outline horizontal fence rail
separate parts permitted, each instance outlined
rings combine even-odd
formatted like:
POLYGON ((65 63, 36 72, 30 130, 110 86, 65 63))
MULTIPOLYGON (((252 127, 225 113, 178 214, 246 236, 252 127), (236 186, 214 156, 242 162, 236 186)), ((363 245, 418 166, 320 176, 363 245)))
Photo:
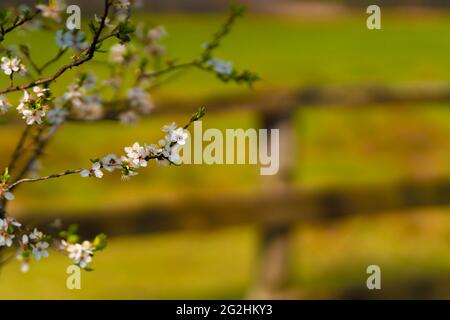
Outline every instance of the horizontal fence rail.
MULTIPOLYGON (((172 201, 168 204, 149 203, 134 207, 119 207, 85 210, 64 210, 63 224, 78 223, 83 236, 91 236, 103 231, 112 236, 192 229, 206 229, 226 227, 239 224, 274 225, 281 225, 295 223, 308 223, 327 222, 358 214, 370 215, 389 211, 402 210, 421 207, 450 205, 450 180, 443 179, 430 181, 405 181, 398 184, 322 190, 323 191, 309 191, 278 189, 269 189, 246 194, 238 193, 221 194, 216 197, 208 196, 191 196, 172 201)), ((24 215, 25 220, 43 227, 51 225, 55 218, 61 216, 59 212, 33 210, 33 215, 24 215)))

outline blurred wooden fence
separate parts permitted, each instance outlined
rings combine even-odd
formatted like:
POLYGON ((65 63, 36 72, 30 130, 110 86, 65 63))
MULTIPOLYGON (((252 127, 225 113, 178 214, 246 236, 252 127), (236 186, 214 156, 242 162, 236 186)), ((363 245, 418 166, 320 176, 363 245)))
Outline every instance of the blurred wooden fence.
MULTIPOLYGON (((201 105, 208 106, 208 111, 239 110, 253 110, 260 115, 262 128, 280 128, 280 173, 251 193, 232 192, 225 194, 181 198, 168 204, 144 203, 138 207, 116 207, 83 212, 77 211, 64 213, 64 223, 78 223, 81 230, 87 237, 99 232, 105 232, 112 236, 189 229, 204 229, 219 228, 237 224, 255 224, 261 227, 261 244, 258 271, 252 292, 263 293, 277 292, 283 288, 288 274, 289 256, 289 236, 293 225, 299 223, 327 222, 347 216, 357 214, 369 215, 394 210, 400 210, 425 206, 450 205, 450 179, 427 181, 414 180, 400 182, 390 185, 362 186, 316 191, 304 191, 290 187, 291 169, 297 156, 292 147, 296 145, 292 131, 292 116, 296 109, 311 106, 363 106, 373 104, 395 104, 437 101, 450 101, 450 84, 443 84, 388 87, 376 86, 339 88, 327 87, 296 90, 279 90, 275 92, 252 93, 230 99, 221 97, 202 103, 194 102, 190 105, 180 101, 168 101, 160 105, 157 113, 186 113, 201 105)), ((50 224, 58 212, 33 212, 33 216, 40 217, 38 221, 30 221, 43 226, 50 224)), ((113 119, 117 116, 110 113, 109 118, 113 119)))

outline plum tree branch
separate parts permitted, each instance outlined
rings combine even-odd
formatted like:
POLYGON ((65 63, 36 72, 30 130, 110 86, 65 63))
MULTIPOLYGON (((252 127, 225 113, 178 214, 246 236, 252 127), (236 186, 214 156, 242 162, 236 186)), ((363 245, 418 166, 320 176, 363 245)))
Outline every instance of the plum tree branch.
POLYGON ((25 16, 19 19, 9 27, 4 29, 2 27, 0 30, 0 42, 4 40, 4 36, 19 27, 32 20, 41 13, 41 10, 37 10, 32 13, 25 16))
POLYGON ((94 35, 94 37, 84 57, 76 59, 70 63, 65 65, 59 69, 56 73, 49 77, 40 79, 23 85, 15 86, 0 90, 0 94, 3 94, 12 92, 25 90, 32 87, 42 85, 46 85, 54 81, 64 74, 67 71, 75 67, 77 67, 91 60, 94 56, 98 45, 101 44, 100 38, 101 34, 105 27, 106 21, 109 11, 111 4, 110 0, 105 0, 104 12, 100 21, 99 26, 94 35))

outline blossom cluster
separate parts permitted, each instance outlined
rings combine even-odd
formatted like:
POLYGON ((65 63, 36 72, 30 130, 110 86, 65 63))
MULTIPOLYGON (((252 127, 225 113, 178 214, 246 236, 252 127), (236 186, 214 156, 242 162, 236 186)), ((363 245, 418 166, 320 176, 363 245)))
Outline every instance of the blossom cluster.
POLYGON ((62 49, 71 48, 76 51, 82 51, 89 47, 86 41, 86 37, 84 33, 78 30, 70 31, 72 30, 58 30, 56 35, 56 39, 58 46, 62 49))
POLYGON ((99 91, 96 85, 97 79, 93 74, 85 74, 84 75, 72 83, 67 88, 68 90, 60 97, 55 100, 55 103, 59 106, 64 107, 66 111, 70 110, 74 118, 87 121, 96 120, 103 116, 103 107, 99 91))
POLYGON ((29 270, 30 258, 34 258, 35 261, 39 261, 43 258, 50 256, 48 251, 51 247, 51 242, 56 250, 62 251, 71 259, 72 263, 83 269, 88 269, 93 259, 94 252, 104 249, 106 245, 106 236, 102 235, 97 236, 94 242, 84 241, 81 243, 73 242, 69 242, 69 238, 60 240, 53 240, 50 236, 45 234, 37 229, 29 230, 16 220, 8 216, 0 220, 0 248, 5 247, 9 248, 16 244, 17 250, 15 256, 21 263, 21 271, 26 272, 29 270))
POLYGON ((45 116, 48 109, 49 93, 49 89, 45 88, 43 89, 37 86, 33 87, 33 94, 31 94, 26 90, 25 90, 22 98, 18 107, 17 106, 17 111, 21 114, 27 125, 32 125, 36 123, 40 125, 43 121, 43 117, 45 116))
MULTIPOLYGON (((238 12, 232 12, 232 16, 207 47, 202 55, 186 63, 177 63, 175 59, 163 58, 167 50, 160 44, 167 33, 163 26, 157 25, 149 28, 142 26, 136 29, 130 21, 130 8, 143 5, 143 0, 106 0, 104 15, 93 19, 89 25, 92 35, 92 43, 87 42, 86 34, 78 30, 54 29, 55 22, 60 23, 66 11, 65 0, 54 0, 35 6, 35 11, 24 5, 19 8, 20 15, 14 18, 11 28, 4 28, 6 17, 1 24, 0 42, 6 34, 22 24, 25 28, 47 28, 56 31, 56 42, 59 48, 56 56, 39 67, 33 59, 28 46, 9 46, 0 61, 0 72, 9 77, 9 87, 1 91, 5 94, 16 91, 24 93, 15 108, 28 126, 41 126, 36 129, 27 127, 17 146, 18 156, 13 155, 12 168, 17 169, 16 161, 27 151, 30 157, 23 171, 19 171, 16 180, 12 181, 7 168, 0 177, 0 250, 17 250, 15 255, 22 264, 21 271, 28 271, 31 258, 37 261, 48 257, 51 248, 65 253, 73 263, 89 271, 95 253, 106 246, 106 235, 99 235, 92 241, 81 241, 73 228, 60 232, 58 238, 53 238, 36 229, 29 229, 6 214, 6 204, 15 197, 12 192, 20 183, 41 181, 77 173, 84 177, 102 178, 105 172, 120 170, 124 180, 138 174, 139 169, 147 167, 151 159, 162 165, 177 164, 181 162, 180 152, 189 136, 187 129, 192 122, 200 119, 204 114, 204 109, 200 109, 185 127, 179 127, 174 123, 163 127, 164 137, 156 144, 151 145, 136 143, 124 148, 124 154, 118 157, 114 153, 92 161, 92 167, 82 170, 72 170, 41 177, 32 177, 33 171, 39 167, 39 158, 47 141, 66 119, 88 121, 114 118, 126 123, 135 122, 140 115, 148 115, 154 108, 154 102, 148 90, 159 84, 159 77, 187 67, 196 67, 208 72, 213 71, 222 81, 253 82, 255 77, 250 73, 238 73, 231 63, 212 57, 212 50, 218 47, 220 39, 227 33, 238 12), (110 47, 108 57, 111 74, 107 80, 98 81, 95 76, 85 73, 69 85, 60 97, 53 97, 50 87, 63 73, 92 59, 102 48, 103 42, 115 38, 120 41, 110 47), (57 69, 56 73, 48 76, 43 70, 63 58, 68 48, 76 51, 68 63, 57 69), (138 50, 129 43, 134 32, 145 50, 138 50), (14 84, 16 74, 31 78, 29 84, 14 84), (129 80, 128 70, 134 71, 133 87, 124 89, 129 80), (107 102, 101 89, 112 90, 112 99, 107 102), (26 61, 32 72, 21 62, 26 61)), ((0 95, 0 115, 4 114, 13 107, 5 95, 0 95)))
POLYGON ((144 46, 145 50, 151 55, 157 57, 164 55, 166 53, 166 49, 160 43, 161 39, 167 36, 167 32, 164 26, 160 25, 152 28, 147 28, 144 24, 140 24, 137 28, 136 33, 137 38, 139 39, 144 46))
POLYGON ((165 138, 160 140, 158 144, 146 145, 148 144, 141 145, 137 142, 130 146, 124 148, 125 155, 118 157, 114 154, 110 154, 100 159, 91 160, 93 163, 90 169, 85 169, 80 172, 81 177, 91 177, 102 178, 104 175, 103 170, 110 172, 117 170, 121 170, 123 179, 127 179, 138 174, 137 169, 148 166, 148 161, 154 159, 159 163, 163 165, 172 164, 179 164, 180 160, 179 150, 181 146, 185 145, 189 135, 188 131, 181 127, 177 127, 175 122, 170 125, 164 126, 162 131, 166 133, 165 138))
POLYGON ((16 254, 17 258, 22 262, 21 270, 25 272, 29 270, 29 258, 33 256, 36 261, 40 261, 42 257, 48 258, 49 238, 35 228, 31 232, 23 228, 21 223, 10 217, 3 218, 5 219, 0 219, 0 247, 12 247, 15 241, 17 242, 18 250, 16 254))
POLYGON ((83 241, 83 243, 79 243, 71 244, 64 240, 62 240, 61 244, 61 248, 67 252, 69 257, 75 265, 77 265, 84 269, 87 268, 92 261, 92 256, 93 258, 95 248, 90 241, 83 241))

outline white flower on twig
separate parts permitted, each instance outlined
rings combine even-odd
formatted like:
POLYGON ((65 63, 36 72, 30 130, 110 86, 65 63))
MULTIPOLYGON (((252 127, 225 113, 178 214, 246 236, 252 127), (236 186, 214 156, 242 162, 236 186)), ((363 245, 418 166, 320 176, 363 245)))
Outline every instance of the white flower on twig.
POLYGON ((87 177, 94 176, 100 179, 101 178, 103 177, 103 173, 101 170, 102 166, 100 162, 96 162, 94 163, 93 163, 92 167, 90 170, 86 169, 81 171, 80 174, 83 177, 87 177))
POLYGON ((141 167, 145 167, 147 166, 147 162, 146 157, 148 156, 148 152, 146 148, 142 146, 137 142, 130 147, 125 147, 124 149, 127 155, 128 160, 132 167, 137 168, 141 167))
POLYGON ((39 240, 43 237, 43 233, 39 231, 35 228, 34 229, 29 235, 29 238, 32 240, 39 240))
POLYGON ((5 74, 9 76, 15 73, 26 70, 25 66, 22 64, 20 59, 16 57, 12 57, 10 58, 6 57, 2 57, 0 61, 1 61, 1 68, 5 74))
POLYGON ((118 159, 115 154, 109 154, 102 159, 103 167, 106 171, 111 172, 112 172, 119 167, 118 166, 120 163, 118 159))
POLYGON ((172 132, 173 131, 177 128, 177 126, 175 122, 171 122, 173 123, 169 125, 164 125, 162 131, 168 133, 172 132))
POLYGON ((81 51, 87 48, 88 46, 87 42, 85 41, 86 37, 84 33, 78 30, 74 32, 75 31, 70 31, 58 30, 56 36, 57 43, 60 48, 63 49, 67 48, 71 48, 76 51, 81 51))
POLYGON ((184 145, 189 136, 188 132, 182 128, 179 128, 170 132, 169 133, 169 138, 168 140, 172 142, 175 142, 180 145, 184 145))
POLYGON ((62 248, 67 252, 69 257, 73 262, 73 263, 77 265, 81 268, 87 268, 90 263, 92 262, 92 258, 94 249, 92 245, 89 241, 85 241, 81 244, 78 243, 74 244, 69 244, 63 240, 62 243, 62 248))
POLYGON ((49 93, 49 89, 47 88, 41 88, 37 86, 34 86, 33 88, 33 92, 35 93, 37 97, 45 97, 47 93, 48 91, 49 93))
POLYGON ((205 63, 209 66, 217 73, 223 75, 229 75, 234 72, 233 71, 232 62, 230 61, 227 62, 222 60, 218 58, 214 58, 205 63))
POLYGON ((13 239, 15 238, 15 235, 9 233, 9 228, 10 224, 7 219, 0 219, 0 247, 7 246, 7 247, 11 247, 13 243, 13 239))
POLYGON ((48 253, 47 249, 49 246, 49 244, 47 242, 43 241, 41 242, 37 242, 32 251, 32 253, 35 259, 38 261, 43 257, 47 258, 49 254, 48 253))
POLYGON ((35 123, 42 124, 42 119, 45 115, 47 106, 43 105, 40 101, 38 101, 33 97, 26 91, 24 91, 24 94, 19 105, 17 109, 20 114, 22 114, 22 118, 25 119, 27 125, 32 125, 35 123))
POLYGON ((14 200, 15 196, 14 198, 13 192, 12 194, 10 191, 2 191, 0 188, 0 198, 2 197, 7 200, 10 201, 14 200))

